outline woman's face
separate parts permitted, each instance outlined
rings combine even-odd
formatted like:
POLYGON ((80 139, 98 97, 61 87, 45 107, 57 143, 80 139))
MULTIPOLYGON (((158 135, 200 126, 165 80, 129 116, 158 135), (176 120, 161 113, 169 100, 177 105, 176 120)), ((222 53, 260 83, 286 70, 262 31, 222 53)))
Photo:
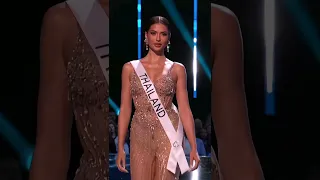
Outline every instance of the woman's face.
POLYGON ((145 36, 148 45, 151 50, 157 53, 163 52, 167 45, 169 41, 169 32, 167 26, 164 25, 160 23, 155 23, 157 24, 154 24, 150 27, 148 32, 145 32, 145 36))

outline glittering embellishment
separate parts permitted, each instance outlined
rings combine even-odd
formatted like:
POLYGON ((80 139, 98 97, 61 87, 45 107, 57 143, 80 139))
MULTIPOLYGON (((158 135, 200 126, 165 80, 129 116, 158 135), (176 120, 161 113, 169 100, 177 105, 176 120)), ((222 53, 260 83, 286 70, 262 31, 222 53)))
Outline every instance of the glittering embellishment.
POLYGON ((87 41, 82 31, 79 29, 76 45, 73 51, 73 56, 67 63, 67 72, 69 91, 69 99, 72 104, 78 132, 80 137, 80 139, 84 152, 80 160, 80 165, 76 172, 74 180, 104 180, 109 179, 109 161, 108 157, 109 151, 109 145, 107 139, 109 139, 108 128, 108 118, 109 106, 108 102, 109 92, 108 84, 99 65, 99 62, 87 41))
MULTIPOLYGON (((173 174, 167 170, 167 162, 170 154, 171 144, 161 124, 157 118, 141 84, 140 80, 135 72, 132 72, 130 80, 131 92, 133 99, 135 108, 135 112, 132 120, 130 134, 130 158, 131 180, 148 180, 152 179, 161 180, 172 180, 179 179, 179 170, 177 167, 177 173, 173 174)), ((162 102, 175 129, 177 129, 179 120, 179 115, 172 107, 172 101, 176 91, 176 83, 171 74, 172 66, 167 74, 156 80, 154 83, 157 93, 162 102)))

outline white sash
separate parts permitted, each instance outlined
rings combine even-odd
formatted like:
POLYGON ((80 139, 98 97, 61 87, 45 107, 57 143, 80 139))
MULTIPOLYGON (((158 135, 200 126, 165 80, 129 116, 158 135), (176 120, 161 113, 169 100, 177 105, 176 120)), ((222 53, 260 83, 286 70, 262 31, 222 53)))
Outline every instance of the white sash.
MULTIPOLYGON (((152 82, 143 66, 139 60, 130 61, 131 63, 139 78, 145 92, 161 124, 165 131, 167 136, 169 139, 172 146, 171 149, 167 165, 167 169, 173 173, 176 174, 177 164, 178 164, 182 174, 189 170, 190 168, 187 161, 182 145, 183 139, 183 128, 180 118, 177 132, 171 122, 169 117, 158 95, 152 82)), ((176 105, 172 104, 172 107, 177 111, 176 105)))
POLYGON ((105 77, 107 82, 109 83, 109 19, 105 12, 97 0, 67 0, 66 2, 69 6, 72 11, 88 41, 99 61, 100 66, 105 77))

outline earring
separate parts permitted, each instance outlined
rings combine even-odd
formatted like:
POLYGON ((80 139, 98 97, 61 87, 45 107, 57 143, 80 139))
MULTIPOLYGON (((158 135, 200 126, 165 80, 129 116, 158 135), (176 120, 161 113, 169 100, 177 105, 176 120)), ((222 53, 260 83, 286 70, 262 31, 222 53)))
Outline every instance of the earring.
POLYGON ((144 40, 144 41, 146 45, 146 50, 150 49, 148 47, 147 39, 144 40))
POLYGON ((167 51, 169 54, 170 45, 169 47, 170 43, 170 40, 169 43, 167 45, 167 51))

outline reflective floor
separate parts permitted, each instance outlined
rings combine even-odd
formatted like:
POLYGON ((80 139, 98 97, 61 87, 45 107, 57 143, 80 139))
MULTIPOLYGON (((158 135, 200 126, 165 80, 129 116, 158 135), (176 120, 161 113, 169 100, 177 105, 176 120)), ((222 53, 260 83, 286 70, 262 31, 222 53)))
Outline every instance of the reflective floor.
MULTIPOLYGON (((201 157, 201 161, 200 165, 198 169, 192 172, 188 172, 184 174, 180 177, 180 180, 210 180, 211 178, 211 161, 210 157, 201 157)), ((110 164, 110 180, 130 180, 130 173, 129 174, 120 172, 117 168, 115 162, 115 155, 109 155, 110 159, 109 158, 110 164)), ((127 164, 127 169, 130 171, 129 157, 128 155, 126 160, 127 164)))

